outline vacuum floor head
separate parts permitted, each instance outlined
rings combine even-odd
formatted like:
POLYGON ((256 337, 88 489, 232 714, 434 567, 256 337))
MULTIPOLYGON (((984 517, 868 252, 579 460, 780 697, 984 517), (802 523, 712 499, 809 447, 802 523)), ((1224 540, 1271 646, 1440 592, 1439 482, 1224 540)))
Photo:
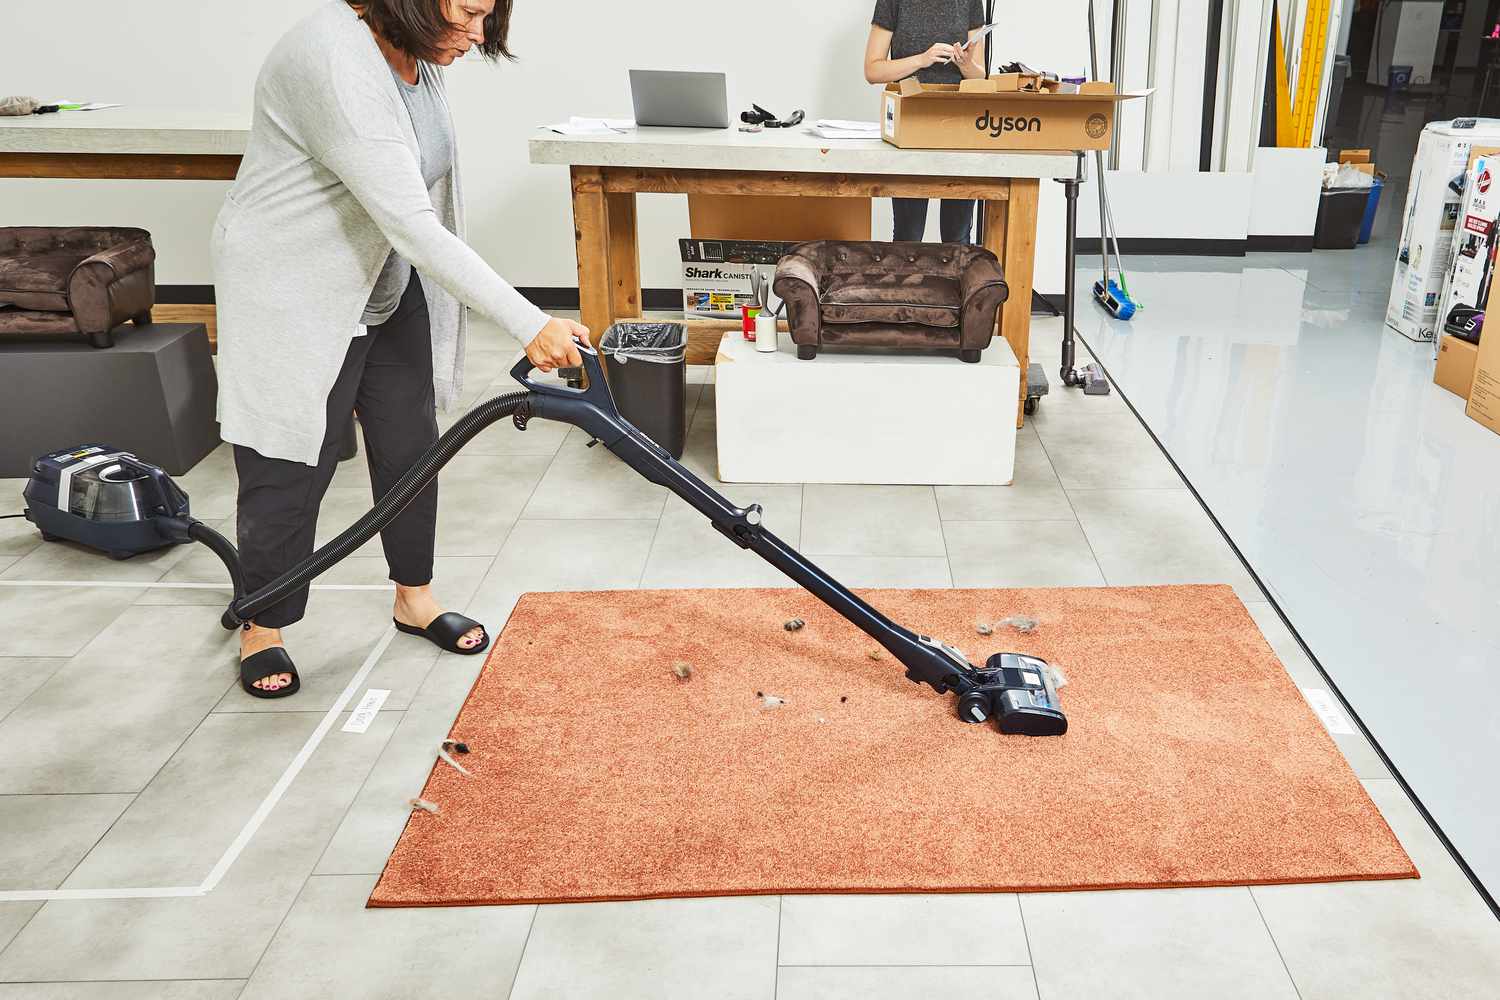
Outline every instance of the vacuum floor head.
POLYGON ((964 722, 981 723, 996 716, 1000 731, 1007 734, 1036 736, 1064 735, 1067 727, 1051 670, 1044 660, 1024 654, 1005 652, 992 655, 984 667, 974 670, 980 687, 963 695, 958 700, 958 715, 964 722))

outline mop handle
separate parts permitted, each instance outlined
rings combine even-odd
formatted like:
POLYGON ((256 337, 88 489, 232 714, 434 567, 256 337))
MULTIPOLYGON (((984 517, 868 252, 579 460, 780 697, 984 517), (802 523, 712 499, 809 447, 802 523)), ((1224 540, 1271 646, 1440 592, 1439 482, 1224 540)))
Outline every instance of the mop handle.
MULTIPOLYGON (((1099 215, 1101 250, 1101 257, 1103 265, 1103 288, 1108 289, 1110 278, 1109 251, 1106 235, 1106 220, 1107 214, 1104 191, 1104 162, 1101 150, 1096 150, 1095 155, 1099 202, 1099 215)), ((1087 1, 1087 21, 1090 55, 1090 79, 1098 80, 1098 67, 1094 5, 1092 0, 1087 1)))

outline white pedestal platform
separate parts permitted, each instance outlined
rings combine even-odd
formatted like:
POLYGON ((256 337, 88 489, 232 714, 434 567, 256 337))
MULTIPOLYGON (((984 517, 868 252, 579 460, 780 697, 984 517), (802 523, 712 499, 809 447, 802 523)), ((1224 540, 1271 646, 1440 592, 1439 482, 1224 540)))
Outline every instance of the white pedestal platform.
POLYGON ((814 360, 798 361, 790 336, 782 333, 776 353, 761 353, 737 331, 729 331, 721 342, 714 366, 719 477, 722 482, 947 485, 1008 485, 1013 478, 1016 410, 1021 372, 1009 344, 997 336, 976 365, 962 363, 954 352, 946 355, 824 348, 814 360))

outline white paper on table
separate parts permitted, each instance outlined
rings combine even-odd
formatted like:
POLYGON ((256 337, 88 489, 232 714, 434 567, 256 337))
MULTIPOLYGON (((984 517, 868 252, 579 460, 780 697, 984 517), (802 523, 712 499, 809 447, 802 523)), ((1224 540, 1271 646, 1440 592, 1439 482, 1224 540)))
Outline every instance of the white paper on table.
POLYGON ((813 130, 819 137, 833 139, 880 139, 879 123, 873 122, 819 119, 813 130))
POLYGON ((543 127, 563 135, 599 135, 616 134, 634 129, 637 123, 632 119, 617 119, 571 116, 568 121, 543 127))

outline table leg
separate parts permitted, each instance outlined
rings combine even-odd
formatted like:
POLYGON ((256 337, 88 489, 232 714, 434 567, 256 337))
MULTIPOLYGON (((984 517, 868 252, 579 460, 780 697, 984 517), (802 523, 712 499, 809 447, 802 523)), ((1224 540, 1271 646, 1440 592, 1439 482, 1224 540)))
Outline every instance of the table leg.
POLYGON ((600 167, 573 166, 571 170, 572 180, 572 196, 581 320, 597 341, 612 320, 612 303, 609 258, 609 220, 600 167))
POLYGON ((1017 407, 1017 428, 1023 425, 1027 370, 1029 359, 1029 335, 1039 189, 1039 180, 1034 178, 1016 178, 1009 182, 1009 198, 1001 202, 987 202, 985 246, 1000 257, 1010 295, 1001 310, 1000 330, 1016 356, 1020 372, 1017 407))
POLYGON ((636 195, 632 192, 606 194, 605 201, 608 237, 608 263, 611 291, 611 311, 613 319, 641 317, 642 303, 636 211, 636 195))

